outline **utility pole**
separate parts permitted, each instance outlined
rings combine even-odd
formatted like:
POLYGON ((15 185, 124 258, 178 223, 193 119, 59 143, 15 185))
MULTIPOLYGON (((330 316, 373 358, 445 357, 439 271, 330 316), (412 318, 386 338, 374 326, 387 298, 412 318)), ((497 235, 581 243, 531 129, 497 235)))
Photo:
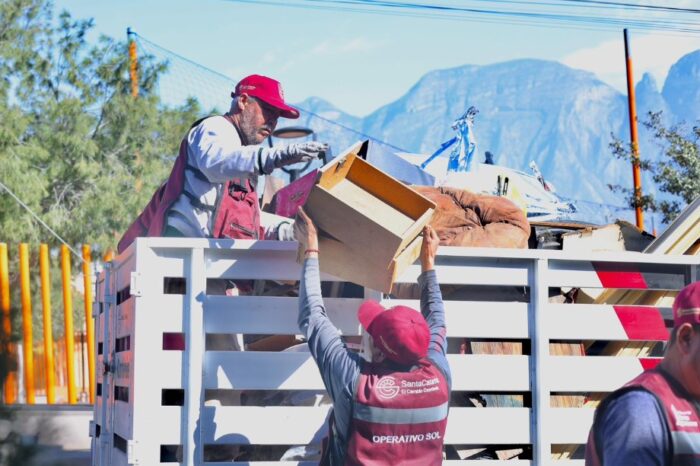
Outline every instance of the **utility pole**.
POLYGON ((135 34, 131 30, 129 26, 127 29, 127 39, 129 46, 129 57, 130 73, 131 93, 134 98, 138 97, 139 92, 138 75, 138 60, 136 43, 134 39, 135 34))
POLYGON ((634 83, 632 61, 630 49, 628 29, 624 28, 624 38, 627 78, 628 101, 629 113, 630 132, 632 152, 632 159, 634 191, 635 207, 636 225, 640 230, 644 230, 644 216, 641 204, 642 192, 639 148, 637 123, 636 102, 634 83))
MULTIPOLYGON (((129 50, 129 66, 131 89, 131 94, 134 99, 138 98, 139 91, 138 74, 138 63, 137 48, 135 38, 135 34, 129 26, 127 29, 127 38, 129 50)), ((143 184, 142 181, 141 176, 137 174, 134 188, 136 192, 140 192, 143 184)), ((141 164, 141 160, 140 149, 135 149, 135 160, 137 168, 139 168, 141 164)))

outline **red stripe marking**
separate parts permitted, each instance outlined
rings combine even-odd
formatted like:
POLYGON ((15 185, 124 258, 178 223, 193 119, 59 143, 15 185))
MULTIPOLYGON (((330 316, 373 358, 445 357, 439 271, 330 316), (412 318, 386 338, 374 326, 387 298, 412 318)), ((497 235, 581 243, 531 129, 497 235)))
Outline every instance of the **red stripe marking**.
POLYGON ((661 358, 640 358, 639 361, 645 371, 653 369, 659 365, 663 359, 661 358))
POLYGON ((613 306, 618 317, 629 339, 634 340, 667 341, 669 337, 669 333, 666 327, 662 314, 658 308, 638 306, 613 306))
POLYGON ((600 262, 592 262, 593 267, 596 272, 603 287, 608 288, 647 289, 648 287, 644 278, 635 264, 600 262))

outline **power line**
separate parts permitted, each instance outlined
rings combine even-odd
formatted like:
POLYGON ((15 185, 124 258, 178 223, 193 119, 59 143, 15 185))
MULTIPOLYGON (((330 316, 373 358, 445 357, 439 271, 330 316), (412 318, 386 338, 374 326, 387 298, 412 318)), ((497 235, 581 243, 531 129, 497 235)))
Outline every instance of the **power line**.
POLYGON ((5 190, 9 195, 35 219, 55 237, 62 243, 82 262, 84 261, 81 255, 75 250, 59 235, 36 214, 32 211, 30 207, 25 204, 18 196, 5 185, 0 181, 0 188, 5 190))
MULTIPOLYGON (((597 27, 610 29, 624 27, 646 30, 663 30, 681 33, 700 33, 697 21, 682 20, 671 17, 660 18, 636 17, 614 17, 607 14, 593 17, 590 12, 583 14, 581 5, 597 8, 614 8, 621 13, 631 9, 646 9, 656 6, 643 4, 636 5, 598 0, 570 0, 578 4, 543 2, 524 2, 520 0, 479 0, 485 3, 495 3, 501 5, 533 5, 554 7, 560 11, 544 10, 536 11, 532 8, 516 10, 512 9, 478 8, 450 4, 367 0, 226 0, 231 2, 260 4, 272 6, 281 6, 317 10, 357 12, 375 14, 385 14, 390 11, 393 16, 402 16, 456 20, 464 20, 478 17, 481 22, 484 17, 498 17, 501 24, 505 18, 513 19, 513 24, 522 24, 541 25, 548 22, 553 22, 569 24, 582 29, 597 27), (568 9, 568 13, 561 12, 561 9, 568 9)), ((663 10, 666 12, 696 14, 698 10, 677 8, 673 10, 663 10)))
MULTIPOLYGON (((329 119, 309 110, 295 105, 299 110, 315 118, 337 126, 345 130, 353 133, 365 139, 369 139, 377 143, 401 152, 408 152, 407 150, 377 138, 333 120, 329 119)), ((151 47, 160 49, 167 53, 196 67, 201 70, 208 72, 218 77, 231 82, 233 88, 237 81, 217 71, 195 62, 176 53, 160 46, 150 41, 137 33, 132 31, 139 44, 148 43, 151 47)))
POLYGON ((694 9, 679 7, 672 7, 660 5, 627 3, 623 2, 596 0, 560 0, 566 2, 584 4, 607 5, 611 6, 638 9, 643 9, 668 12, 695 13, 700 13, 700 9, 694 9))
MULTIPOLYGON (((160 50, 162 54, 171 56, 183 61, 196 68, 231 83, 232 88, 235 85, 236 81, 217 71, 195 62, 187 58, 165 48, 147 39, 132 31, 138 43, 143 49, 145 44, 150 48, 160 50)), ((315 113, 297 106, 300 111, 305 112, 314 117, 360 136, 364 139, 368 139, 391 148, 399 152, 409 153, 410 151, 399 147, 395 145, 371 136, 335 121, 324 117, 315 113)), ((599 207, 604 207, 618 211, 631 209, 627 206, 599 203, 592 201, 561 196, 559 197, 565 201, 581 203, 599 207)))

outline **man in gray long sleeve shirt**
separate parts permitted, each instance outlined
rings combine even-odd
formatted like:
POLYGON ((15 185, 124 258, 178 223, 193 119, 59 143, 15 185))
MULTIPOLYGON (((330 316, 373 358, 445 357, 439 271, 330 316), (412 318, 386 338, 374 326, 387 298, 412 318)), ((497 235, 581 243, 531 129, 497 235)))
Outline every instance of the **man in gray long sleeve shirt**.
POLYGON ((208 237, 213 238, 292 240, 291 221, 274 215, 261 215, 256 190, 258 175, 269 174, 280 167, 317 158, 328 149, 327 144, 313 141, 290 145, 280 148, 269 148, 258 145, 272 134, 280 117, 299 118, 299 111, 285 103, 280 82, 264 76, 252 75, 241 80, 233 93, 231 107, 226 114, 203 119, 195 123, 181 143, 179 152, 168 180, 155 193, 143 211, 127 230, 119 243, 118 250, 122 253, 137 237, 150 236, 208 237))
POLYGON ((451 379, 450 371, 446 358, 446 330, 442 297, 433 267, 439 240, 430 226, 425 228, 421 257, 422 272, 418 280, 421 292, 421 315, 408 307, 398 306, 385 311, 379 303, 367 301, 359 308, 358 317, 364 328, 363 345, 369 361, 346 348, 337 330, 326 314, 321 294, 317 233, 311 220, 300 210, 295 225, 295 235, 306 251, 300 292, 298 321, 301 332, 305 336, 334 406, 328 440, 320 465, 386 465, 395 464, 423 466, 441 464, 451 379))

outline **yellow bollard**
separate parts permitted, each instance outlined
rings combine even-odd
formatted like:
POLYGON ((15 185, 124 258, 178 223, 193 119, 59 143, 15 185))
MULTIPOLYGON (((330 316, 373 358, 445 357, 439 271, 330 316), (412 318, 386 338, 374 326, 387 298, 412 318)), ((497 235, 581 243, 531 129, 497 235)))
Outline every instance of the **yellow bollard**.
MULTIPOLYGON (((7 243, 0 243, 0 308, 2 315, 3 342, 6 346, 1 349, 6 352, 8 359, 8 367, 11 367, 14 360, 14 355, 12 350, 11 337, 10 297, 8 255, 7 243)), ((4 402, 7 404, 15 404, 17 396, 15 372, 9 369, 6 375, 3 392, 4 394, 4 402)))
POLYGON ((91 271, 91 249, 89 245, 83 245, 82 249, 83 263, 84 291, 85 317, 87 341, 89 388, 89 400, 90 404, 94 404, 95 386, 95 370, 94 325, 92 313, 93 305, 93 295, 91 271))
POLYGON ((112 249, 110 248, 108 248, 105 253, 103 257, 103 261, 105 262, 109 262, 113 260, 114 256, 114 253, 112 249))
POLYGON ((49 250, 47 244, 40 244, 40 269, 44 335, 44 344, 46 380, 46 384, 47 404, 55 404, 55 372, 53 348, 52 323, 50 286, 49 272, 50 268, 49 257, 49 250))
POLYGON ((26 395, 26 404, 35 404, 34 381, 33 348, 32 321, 32 313, 30 287, 29 262, 29 256, 28 245, 25 243, 20 243, 20 254, 19 258, 21 298, 22 312, 23 341, 24 371, 24 383, 26 395))
POLYGON ((70 252, 66 245, 62 245, 61 250, 61 259, 62 281, 64 308, 64 323, 65 333, 66 355, 67 378, 68 396, 68 404, 74 404, 77 402, 77 397, 75 385, 75 371, 73 323, 72 291, 71 284, 71 275, 70 252))

